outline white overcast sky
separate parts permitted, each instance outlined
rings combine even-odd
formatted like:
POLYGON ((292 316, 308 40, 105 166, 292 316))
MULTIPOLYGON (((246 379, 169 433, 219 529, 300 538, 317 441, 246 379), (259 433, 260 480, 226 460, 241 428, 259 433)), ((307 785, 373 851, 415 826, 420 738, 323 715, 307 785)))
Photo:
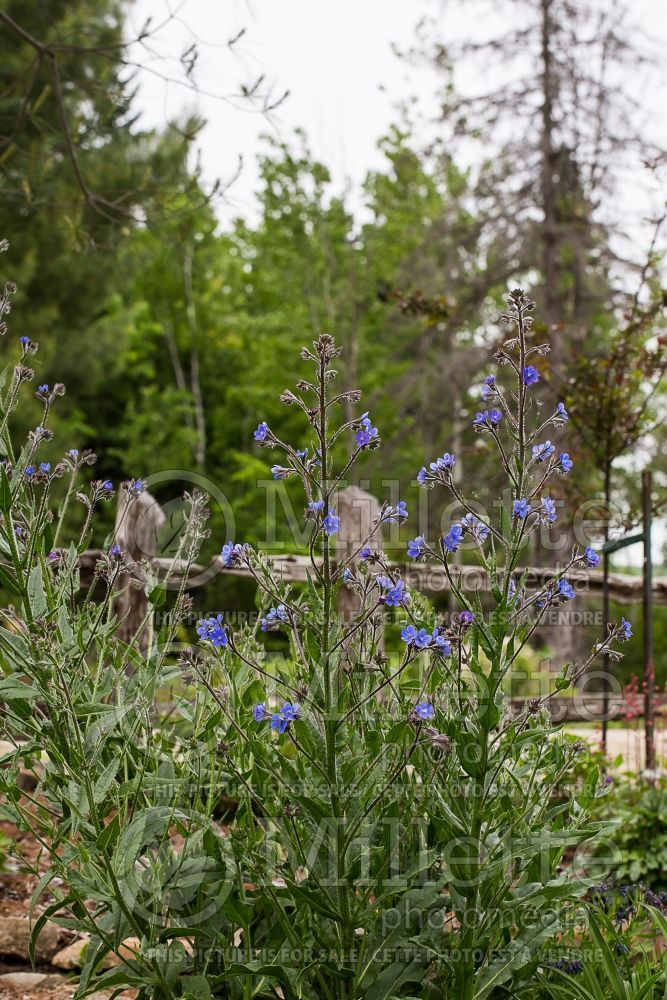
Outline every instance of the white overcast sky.
MULTIPOLYGON (((132 55, 146 67, 138 75, 138 102, 146 125, 160 126, 188 109, 199 111, 208 122, 199 142, 204 178, 208 183, 234 175, 240 155, 245 163, 242 172, 217 208, 222 221, 238 216, 256 219, 258 179, 255 159, 262 149, 261 134, 271 131, 279 138, 289 139, 297 127, 306 131, 313 154, 330 169, 337 189, 349 188, 349 203, 358 213, 362 205, 360 185, 368 170, 383 166, 376 142, 397 119, 397 103, 414 95, 426 116, 434 108, 435 78, 427 69, 417 70, 395 56, 392 45, 407 49, 414 40, 416 23, 424 16, 439 13, 441 34, 453 36, 470 29, 459 13, 451 20, 444 0, 182 0, 136 0, 129 13, 128 37, 133 37, 149 16, 154 26, 170 20, 150 41, 150 53, 135 48, 132 55), (270 121, 210 95, 232 95, 262 73, 277 95, 289 89, 289 96, 270 121), (197 71, 198 96, 177 82, 165 82, 164 75, 183 81, 178 58, 194 41, 199 45, 197 71), (226 42, 242 28, 247 30, 231 56, 226 42)), ((639 74, 634 85, 661 138, 667 146, 665 55, 667 44, 667 0, 628 0, 634 21, 640 25, 655 53, 662 51, 663 67, 639 74)), ((630 176, 614 210, 632 218, 642 214, 641 188, 643 176, 630 176)), ((624 551, 622 560, 636 564, 642 555, 639 548, 624 551)), ((478 29, 488 29, 488 18, 478 29)))
MULTIPOLYGON (((170 10, 179 10, 178 18, 159 34, 156 47, 160 54, 178 55, 195 35, 200 45, 197 81, 203 91, 230 95, 263 72, 277 97, 288 89, 290 95, 270 119, 204 95, 195 96, 182 86, 167 83, 147 72, 141 73, 139 101, 146 122, 158 124, 187 107, 197 107, 208 121, 200 146, 205 176, 209 181, 234 175, 239 155, 243 155, 244 169, 228 195, 229 204, 221 208, 221 214, 253 214, 257 186, 256 157, 262 148, 261 137, 266 131, 287 139, 298 126, 306 131, 314 154, 329 167, 341 187, 348 178, 355 188, 368 170, 382 161, 375 147, 378 138, 395 117, 394 103, 417 89, 426 97, 434 90, 415 77, 392 52, 391 44, 408 45, 413 38, 416 21, 430 5, 422 0, 338 0, 334 3, 313 0, 189 0, 177 8, 176 0, 137 0, 131 9, 130 22, 137 29, 150 14, 157 25, 170 10), (247 31, 231 55, 225 44, 242 27, 247 31)), ((181 76, 177 65, 155 60, 153 65, 160 72, 181 76)), ((138 48, 134 57, 144 60, 138 48)))
MULTIPOLYGON (((139 104, 147 124, 159 125, 189 108, 197 108, 208 121, 200 143, 205 179, 227 178, 234 173, 240 154, 245 167, 219 210, 221 217, 255 215, 256 157, 261 148, 261 134, 271 130, 280 138, 288 138, 298 126, 306 130, 314 155, 328 166, 339 188, 349 181, 352 204, 359 207, 359 185, 368 169, 382 165, 376 141, 397 118, 396 103, 414 95, 426 113, 433 107, 435 77, 425 69, 417 70, 396 57, 391 45, 407 48, 414 40, 416 23, 425 15, 439 14, 441 34, 451 37, 469 28, 458 11, 452 15, 444 0, 196 0, 135 0, 129 15, 130 38, 150 15, 154 27, 174 15, 151 42, 151 55, 136 48, 133 55, 147 67, 139 76, 139 104), (270 121, 207 94, 232 95, 262 72, 277 96, 287 89, 290 95, 270 121), (200 50, 195 77, 202 93, 196 95, 178 83, 165 83, 160 74, 181 78, 178 56, 195 40, 200 50), (242 27, 247 30, 231 56, 226 42, 242 27)), ((629 0, 633 19, 641 26, 655 50, 667 47, 667 0, 629 0)), ((665 129, 664 107, 667 90, 663 63, 662 86, 659 71, 649 72, 638 83, 642 97, 665 129)))

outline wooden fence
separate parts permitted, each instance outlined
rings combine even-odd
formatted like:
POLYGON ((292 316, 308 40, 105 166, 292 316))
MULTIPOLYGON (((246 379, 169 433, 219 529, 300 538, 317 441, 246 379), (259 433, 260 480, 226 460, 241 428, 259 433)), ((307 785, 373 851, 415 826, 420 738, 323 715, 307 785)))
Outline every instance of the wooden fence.
MULTIPOLYGON (((175 564, 172 559, 155 556, 159 535, 165 519, 159 504, 149 493, 142 493, 117 520, 116 540, 127 554, 128 569, 121 577, 115 611, 123 620, 121 630, 123 638, 128 639, 137 632, 150 609, 143 585, 144 575, 142 564, 148 562, 153 573, 163 580, 169 572, 174 585, 181 584, 186 567, 175 564)), ((337 538, 337 557, 348 558, 368 536, 371 525, 379 510, 378 500, 353 485, 339 492, 336 506, 341 519, 341 530, 337 538)), ((449 591, 449 584, 443 567, 432 564, 388 560, 391 569, 398 571, 411 587, 432 594, 449 591)), ((552 716, 559 721, 598 719, 602 715, 602 695, 589 694, 551 700, 552 716)), ((620 604, 641 603, 644 584, 640 576, 612 573, 609 578, 609 591, 612 600, 620 604)), ((271 557, 277 577, 285 582, 306 582, 311 563, 307 555, 279 554, 271 557)), ((207 564, 191 564, 187 570, 191 585, 202 586, 222 573, 243 577, 251 576, 244 566, 226 568, 219 556, 207 564)), ((603 577, 601 571, 579 568, 568 571, 568 577, 578 596, 597 597, 602 595, 603 577)), ((467 592, 490 592, 490 577, 480 566, 455 565, 452 571, 461 589, 467 592)), ((517 580, 526 572, 528 587, 542 587, 559 572, 552 567, 521 567, 514 572, 517 580)), ((358 612, 358 598, 345 587, 339 593, 339 613, 348 621, 358 612)), ((89 549, 80 559, 83 583, 91 579, 95 565, 103 550, 89 549)), ((667 577, 654 577, 651 582, 654 603, 667 604, 667 577)), ((608 717, 616 716, 620 707, 620 699, 612 697, 608 705, 608 717)), ((523 700, 512 699, 513 709, 518 709, 523 700)), ((377 541, 372 547, 377 551, 379 547, 377 541)))

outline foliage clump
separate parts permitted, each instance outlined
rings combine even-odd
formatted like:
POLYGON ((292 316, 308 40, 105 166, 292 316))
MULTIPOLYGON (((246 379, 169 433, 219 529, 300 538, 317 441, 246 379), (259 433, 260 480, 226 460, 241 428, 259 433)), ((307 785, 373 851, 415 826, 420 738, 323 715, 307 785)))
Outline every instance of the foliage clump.
MULTIPOLYGON (((19 363, 6 375, 0 432, 5 457, 0 468, 2 582, 16 596, 0 630, 6 675, 0 683, 5 734, 15 746, 0 774, 4 817, 35 832, 49 861, 34 891, 35 940, 47 918, 89 936, 79 989, 133 987, 144 998, 273 996, 379 1000, 401 997, 497 998, 537 981, 546 943, 573 924, 590 881, 563 854, 600 831, 588 814, 602 788, 596 766, 563 794, 563 779, 581 757, 582 745, 554 731, 547 711, 550 695, 572 684, 596 657, 631 636, 629 622, 613 623, 586 663, 568 665, 552 690, 513 718, 504 700, 503 682, 547 609, 564 609, 574 593, 567 576, 573 567, 597 563, 593 549, 572 552, 550 582, 533 590, 519 567, 528 539, 557 516, 549 481, 568 471, 568 456, 543 437, 568 421, 561 403, 545 418, 532 397, 548 347, 532 343, 532 302, 517 289, 502 319, 511 333, 495 356, 502 370, 486 379, 475 428, 496 446, 512 497, 493 517, 471 505, 451 474, 456 457, 446 452, 417 476, 424 489, 442 485, 453 493, 463 512, 436 544, 421 537, 410 542, 409 557, 434 559, 445 568, 458 609, 438 617, 384 558, 377 543, 382 525, 405 519, 407 503, 385 504, 356 551, 342 560, 333 546, 341 525, 335 496, 355 459, 381 441, 368 413, 338 419, 360 394, 333 388, 340 349, 328 334, 301 352, 307 374, 281 399, 299 411, 311 435, 307 450, 279 440, 265 421, 254 432, 257 444, 282 451, 273 475, 301 479, 310 534, 310 573, 304 589, 285 585, 266 556, 233 539, 221 551, 225 567, 242 565, 257 583, 261 614, 257 627, 233 628, 221 612, 202 618, 194 648, 178 643, 190 608, 185 582, 205 533, 205 503, 197 493, 187 498, 186 527, 166 580, 144 567, 150 604, 163 605, 165 587, 175 584, 175 599, 149 634, 148 650, 120 640, 113 599, 129 557, 112 537, 96 565, 94 587, 80 594, 80 559, 89 542, 94 510, 114 492, 105 480, 77 490, 72 483, 90 457, 68 451, 54 468, 39 459, 56 391, 42 385, 43 422, 16 451, 8 431, 8 418, 34 373, 28 362, 37 345, 22 342, 19 363), (492 609, 460 590, 451 559, 463 540, 471 540, 491 587, 492 609), (72 476, 66 499, 82 504, 82 527, 71 541, 63 537, 65 506, 52 510, 52 484, 59 475, 72 476), (380 644, 386 608, 401 620, 401 654, 385 656, 380 644), (280 631, 290 644, 289 658, 268 657, 261 632, 280 631), (358 611, 347 621, 335 611, 341 587, 358 598, 358 611), (32 796, 17 792, 18 768, 32 768, 37 784, 32 796), (120 966, 103 972, 102 961, 110 951, 121 957, 120 966), (159 717, 164 690, 170 691, 170 711, 159 717)), ((134 504, 144 485, 137 480, 124 486, 123 505, 134 504)))

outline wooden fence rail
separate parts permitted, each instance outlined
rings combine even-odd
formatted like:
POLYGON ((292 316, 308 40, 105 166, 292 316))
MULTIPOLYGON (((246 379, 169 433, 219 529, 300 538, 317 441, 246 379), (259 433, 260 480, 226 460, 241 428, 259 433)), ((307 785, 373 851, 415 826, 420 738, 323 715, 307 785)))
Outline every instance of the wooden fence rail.
MULTIPOLYGON (((429 593, 439 593, 450 589, 443 567, 426 563, 405 563, 388 560, 389 567, 400 572, 410 587, 429 593)), ((310 559, 304 555, 279 554, 270 557, 277 575, 284 582, 305 582, 311 566, 310 559)), ((642 599, 642 578, 628 574, 612 573, 609 578, 610 599, 620 604, 640 603, 642 599)), ((190 566, 188 577, 201 585, 222 574, 250 577, 249 571, 243 567, 225 568, 221 559, 215 558, 207 565, 195 563, 190 566)), ((574 569, 568 572, 568 578, 578 595, 595 597, 602 594, 602 573, 594 570, 574 569)), ((473 566, 456 566, 453 572, 462 589, 468 592, 488 593, 490 589, 490 578, 481 568, 473 566)), ((157 575, 163 577, 170 571, 175 584, 181 581, 184 568, 173 564, 171 559, 156 557, 149 561, 157 575)), ((527 567, 528 586, 543 586, 557 574, 557 570, 549 567, 527 567)), ((654 577, 652 590, 655 603, 667 604, 667 577, 654 577)), ((83 574, 91 574, 96 562, 102 554, 102 550, 90 549, 81 556, 80 564, 83 574)), ((516 569, 514 576, 518 581, 526 567, 516 569)))
MULTIPOLYGON (((166 520, 158 503, 149 493, 143 493, 127 508, 119 507, 115 539, 127 555, 128 571, 122 574, 120 590, 116 602, 116 610, 122 621, 122 637, 128 639, 137 631, 149 612, 148 601, 142 585, 143 574, 142 565, 148 562, 154 574, 162 580, 169 575, 175 588, 182 582, 184 572, 188 574, 188 585, 194 588, 205 585, 221 574, 250 577, 248 569, 242 566, 226 568, 220 557, 213 558, 209 564, 178 565, 173 559, 156 556, 159 534, 166 520)), ((366 539, 379 509, 378 499, 352 485, 338 492, 336 505, 341 518, 341 531, 337 541, 337 558, 349 558, 366 539)), ((435 594, 449 591, 450 585, 443 567, 436 564, 388 560, 389 566, 400 573, 408 585, 420 591, 435 594)), ((277 577, 285 582, 305 582, 312 568, 309 556, 292 554, 275 554, 271 558, 277 577)), ((609 577, 610 599, 620 604, 640 603, 642 599, 643 583, 641 576, 613 573, 609 577)), ((489 593, 491 584, 489 574, 480 566, 457 565, 450 568, 459 588, 468 593, 489 593)), ((579 597, 594 597, 602 595, 603 574, 583 567, 568 571, 568 578, 579 597)), ((516 582, 525 574, 528 589, 541 588, 557 575, 557 567, 519 567, 514 574, 516 582)), ((95 564, 102 554, 100 549, 91 549, 82 554, 80 562, 84 586, 92 577, 95 564)), ((356 596, 343 587, 339 599, 339 612, 347 620, 352 619, 358 609, 355 605, 356 596)), ((655 603, 667 604, 667 577, 653 577, 652 594, 655 603)), ((375 539, 374 549, 378 549, 383 540, 375 539)))
MULTIPOLYGON (((148 562, 153 574, 161 580, 169 576, 174 587, 180 586, 187 571, 189 587, 196 588, 205 585, 221 574, 250 577, 250 571, 244 566, 225 567, 220 557, 213 558, 209 564, 177 565, 173 559, 156 556, 159 534, 165 519, 160 506, 150 494, 144 493, 118 518, 115 538, 128 556, 128 570, 121 575, 116 611, 122 620, 122 636, 128 639, 140 629, 149 612, 149 605, 143 584, 145 575, 142 565, 148 562)), ((341 531, 337 541, 337 558, 349 558, 366 539, 379 509, 378 500, 356 487, 348 487, 338 493, 337 508, 341 518, 341 531)), ((604 712, 602 694, 577 692, 574 696, 551 699, 550 708, 554 722, 579 721, 600 719, 604 712)), ((395 561, 388 559, 390 568, 399 572, 410 586, 424 592, 435 594, 449 591, 450 585, 443 568, 435 564, 395 561)), ((277 577, 285 582, 304 583, 313 567, 308 556, 294 554, 277 554, 270 557, 277 577)), ((641 576, 613 573, 609 576, 609 591, 612 600, 620 604, 640 603, 642 599, 643 583, 641 576)), ((450 569, 460 588, 467 592, 489 593, 491 581, 488 573, 478 566, 455 565, 450 569)), ((603 576, 600 571, 579 568, 568 571, 568 578, 579 597, 597 597, 602 594, 603 576)), ((516 581, 525 573, 528 588, 541 588, 558 574, 555 567, 517 568, 514 574, 516 581)), ((96 563, 103 553, 98 549, 89 549, 80 558, 82 581, 85 586, 91 581, 96 563)), ((349 621, 359 611, 347 588, 341 588, 338 612, 349 621)), ((667 577, 653 577, 652 591, 654 603, 667 604, 667 577)), ((611 695, 606 708, 608 717, 616 717, 622 708, 622 697, 611 695)), ((510 698, 512 711, 519 711, 525 702, 524 698, 510 698)), ((376 552, 382 543, 379 538, 373 545, 376 552)), ((139 646, 143 646, 144 635, 139 634, 139 646)))

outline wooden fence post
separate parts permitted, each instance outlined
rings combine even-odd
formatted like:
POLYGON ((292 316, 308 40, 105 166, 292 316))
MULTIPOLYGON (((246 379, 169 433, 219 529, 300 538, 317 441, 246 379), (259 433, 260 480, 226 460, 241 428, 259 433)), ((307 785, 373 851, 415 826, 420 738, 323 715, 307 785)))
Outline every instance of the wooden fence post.
MULTIPOLYGON (((336 500, 336 510, 341 519, 341 525, 337 537, 337 560, 342 561, 352 557, 349 567, 353 572, 358 568, 360 560, 359 554, 352 556, 368 538, 372 526, 380 511, 379 501, 372 495, 356 486, 352 485, 339 491, 336 500)), ((361 609, 360 597, 351 589, 344 586, 339 590, 337 606, 339 614, 343 622, 350 624, 361 609)), ((382 545, 381 531, 378 531, 369 544, 374 551, 381 551, 382 545)))
POLYGON ((141 561, 152 560, 156 554, 158 533, 166 519, 157 501, 148 492, 142 492, 128 504, 125 493, 121 494, 117 511, 114 541, 123 551, 127 570, 118 577, 119 589, 114 602, 114 610, 121 623, 117 634, 122 641, 129 643, 137 637, 139 651, 144 654, 148 651, 151 633, 149 613, 150 606, 144 587, 146 577, 141 565, 141 561))

